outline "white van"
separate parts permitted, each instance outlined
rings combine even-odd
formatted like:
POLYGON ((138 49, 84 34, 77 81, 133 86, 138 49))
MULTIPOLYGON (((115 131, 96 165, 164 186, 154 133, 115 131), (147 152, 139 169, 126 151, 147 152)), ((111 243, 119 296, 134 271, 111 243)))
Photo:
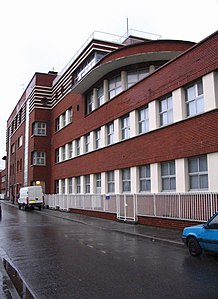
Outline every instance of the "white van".
POLYGON ((24 187, 20 189, 20 190, 18 201, 18 205, 20 210, 22 206, 26 211, 27 208, 31 208, 34 209, 34 207, 38 207, 38 208, 40 211, 42 207, 44 204, 44 196, 43 191, 41 186, 27 186, 29 187, 24 187))

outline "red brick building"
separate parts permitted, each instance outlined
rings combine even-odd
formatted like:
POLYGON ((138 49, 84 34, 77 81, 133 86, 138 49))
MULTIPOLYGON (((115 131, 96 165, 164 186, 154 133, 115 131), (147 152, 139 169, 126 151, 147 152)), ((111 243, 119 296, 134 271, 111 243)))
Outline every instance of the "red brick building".
POLYGON ((125 40, 113 42, 96 38, 95 36, 86 43, 60 75, 52 71, 47 74, 36 73, 33 77, 8 120, 7 127, 7 192, 10 197, 17 195, 21 186, 39 184, 43 186, 46 194, 74 195, 137 194, 148 194, 200 192, 218 192, 218 47, 218 33, 216 32, 197 44, 188 41, 170 40, 150 40, 130 34, 125 40))

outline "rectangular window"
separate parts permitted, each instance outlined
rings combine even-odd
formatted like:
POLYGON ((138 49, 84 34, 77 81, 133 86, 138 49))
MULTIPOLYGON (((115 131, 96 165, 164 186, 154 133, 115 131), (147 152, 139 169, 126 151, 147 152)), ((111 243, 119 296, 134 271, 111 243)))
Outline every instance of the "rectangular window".
POLYGON ((104 104, 105 101, 104 98, 103 84, 98 88, 97 89, 97 103, 98 107, 99 107, 104 104))
POLYGON ((88 114, 92 112, 93 110, 93 103, 94 105, 93 98, 93 93, 91 92, 87 94, 86 99, 86 114, 88 114))
POLYGON ((85 178, 85 193, 90 193, 90 175, 86 175, 85 178))
POLYGON ((122 91, 121 80, 121 76, 117 76, 115 77, 110 80, 109 81, 109 99, 111 99, 121 92, 122 91))
POLYGON ((76 142, 76 155, 79 156, 80 154, 80 139, 77 139, 76 142))
POLYGON ((129 115, 126 116, 121 119, 121 136, 122 140, 124 140, 130 138, 130 119, 129 115))
POLYGON ((33 135, 44 136, 46 136, 46 123, 42 122, 34 122, 33 125, 33 135))
POLYGON ((23 144, 23 135, 21 135, 18 139, 18 147, 21 147, 23 144))
POLYGON ((55 163, 56 163, 60 162, 59 149, 59 148, 55 150, 55 163))
POLYGON ((114 193, 115 191, 115 182, 114 175, 114 171, 108 171, 107 174, 107 188, 108 186, 107 191, 110 193, 114 193))
POLYGON ((139 191, 142 192, 150 192, 151 190, 151 186, 150 169, 150 165, 143 165, 145 166, 140 166, 139 169, 139 191))
POLYGON ((149 131, 149 111, 147 106, 145 107, 141 108, 143 109, 138 110, 138 130, 139 134, 144 133, 149 131))
POLYGON ((97 173, 99 174, 96 174, 96 193, 99 194, 101 193, 101 173, 97 173))
POLYGON ((60 118, 58 118, 60 117, 56 118, 55 123, 55 130, 56 132, 60 130, 60 118))
POLYGON ((130 168, 125 168, 127 169, 123 169, 122 172, 122 191, 125 192, 131 192, 131 179, 130 168))
POLYGON ((201 155, 203 156, 193 157, 188 159, 188 163, 189 181, 189 186, 191 191, 194 190, 208 190, 208 175, 207 156, 205 155, 201 155))
POLYGON ((173 109, 172 96, 169 96, 165 98, 161 100, 160 100, 159 104, 160 122, 160 126, 163 126, 168 124, 173 123, 173 109))
POLYGON ((33 152, 32 157, 32 165, 40 165, 45 166, 46 164, 46 153, 44 152, 35 152, 37 151, 33 152))
POLYGON ((194 84, 189 86, 186 88, 185 89, 185 97, 187 113, 187 116, 191 116, 204 112, 204 102, 203 87, 202 80, 200 80, 194 84))
POLYGON ((108 124, 106 128, 107 130, 107 144, 109 145, 114 143, 114 123, 109 123, 111 124, 108 124))
POLYGON ((81 193, 81 178, 80 177, 76 177, 76 193, 79 193, 77 194, 81 193))
POLYGON ((128 72, 127 75, 128 88, 130 87, 147 76, 148 74, 149 76, 149 70, 147 69, 140 69, 142 70, 130 71, 128 72))
POLYGON ((59 181, 57 180, 55 180, 55 194, 59 194, 59 181))
POLYGON ((63 162, 66 158, 66 149, 64 145, 62 148, 62 160, 63 162))
POLYGON ((73 143, 71 142, 68 144, 69 148, 69 158, 70 160, 73 156, 73 143))
POLYGON ((73 111, 71 107, 69 110, 68 108, 68 119, 69 117, 68 122, 68 123, 72 123, 72 121, 73 111))
POLYGON ((170 161, 168 162, 162 162, 161 165, 161 175, 162 187, 162 191, 175 191, 176 189, 176 184, 175 167, 175 161, 170 161))
POLYGON ((90 134, 86 134, 88 135, 85 135, 85 151, 86 153, 90 151, 90 134))
POLYGON ((101 129, 97 129, 95 132, 95 148, 98 149, 101 147, 101 129))
POLYGON ((65 112, 61 115, 62 117, 62 128, 66 126, 66 112, 65 112))
POLYGON ((71 194, 73 193, 73 179, 72 178, 68 178, 68 193, 71 194))
POLYGON ((65 194, 65 179, 62 179, 61 182, 62 194, 65 194))

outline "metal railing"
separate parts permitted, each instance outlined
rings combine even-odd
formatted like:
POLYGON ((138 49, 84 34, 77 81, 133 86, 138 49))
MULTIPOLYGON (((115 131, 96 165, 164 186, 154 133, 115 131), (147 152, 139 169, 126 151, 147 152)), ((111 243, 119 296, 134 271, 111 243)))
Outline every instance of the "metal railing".
POLYGON ((205 221, 211 217, 218 209, 218 193, 207 192, 197 193, 187 192, 189 193, 175 193, 129 194, 100 195, 96 194, 80 194, 64 195, 50 194, 45 196, 45 204, 51 208, 69 211, 71 209, 77 209, 88 210, 111 213, 115 213, 119 219, 136 221, 138 216, 143 216, 167 218, 182 220, 205 221))

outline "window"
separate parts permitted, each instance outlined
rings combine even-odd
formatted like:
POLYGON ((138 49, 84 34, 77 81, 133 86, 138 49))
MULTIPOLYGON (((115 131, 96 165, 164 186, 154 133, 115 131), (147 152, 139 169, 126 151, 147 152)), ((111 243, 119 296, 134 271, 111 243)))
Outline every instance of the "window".
POLYGON ((99 174, 96 174, 96 193, 99 194, 101 193, 101 173, 97 173, 99 174))
POLYGON ((159 104, 160 122, 160 126, 163 126, 169 124, 173 122, 173 111, 172 96, 169 96, 165 98, 161 100, 160 100, 159 104))
POLYGON ((71 107, 69 110, 68 108, 68 123, 72 123, 72 121, 73 111, 71 107))
POLYGON ((46 136, 46 123, 42 122, 34 122, 33 125, 33 135, 44 136, 46 136))
POLYGON ((115 124, 111 123, 109 124, 108 124, 106 128, 107 130, 107 144, 109 145, 114 143, 114 125, 115 124))
POLYGON ((187 116, 191 116, 195 115, 204 111, 204 104, 203 87, 202 80, 200 80, 194 84, 190 86, 185 89, 185 96, 187 112, 187 116))
POLYGON ((88 114, 92 112, 93 110, 93 93, 91 92, 87 94, 86 99, 86 114, 88 114))
POLYGON ((11 149, 11 153, 14 153, 15 151, 15 144, 12 144, 11 149))
POLYGON ((129 71, 127 74, 128 89, 130 87, 147 76, 148 74, 149 76, 149 70, 147 69, 141 69, 143 70, 129 71))
POLYGON ((66 126, 66 112, 65 112, 61 115, 62 117, 62 128, 66 126))
POLYGON ((162 162, 161 165, 161 175, 162 187, 162 191, 172 191, 176 190, 176 184, 175 167, 175 161, 170 161, 168 162, 162 162))
POLYGON ((121 136, 122 140, 124 140, 130 138, 130 119, 129 115, 126 116, 121 119, 121 136))
POLYGON ((76 155, 79 156, 80 154, 80 139, 77 139, 76 142, 76 155))
POLYGON ((21 135, 18 139, 18 147, 21 147, 23 144, 23 135, 21 135))
POLYGON ((88 135, 85 135, 85 151, 86 153, 90 151, 90 134, 86 134, 88 135))
POLYGON ((110 80, 109 81, 109 99, 113 98, 114 97, 122 91, 121 82, 121 76, 116 76, 118 77, 115 77, 110 80))
POLYGON ((73 156, 73 145, 71 141, 68 145, 69 147, 69 158, 70 160, 73 156))
POLYGON ((57 180, 55 180, 55 194, 59 194, 59 181, 57 180))
POLYGON ((139 134, 144 133, 149 131, 149 111, 147 106, 145 107, 141 108, 143 109, 138 110, 138 130, 139 134))
POLYGON ((131 190, 131 181, 130 168, 125 168, 127 169, 123 169, 122 172, 122 188, 123 192, 130 192, 131 190))
POLYGON ((104 101, 104 97, 103 84, 98 88, 97 89, 97 105, 99 108, 102 104, 103 106, 104 101))
POLYGON ((68 193, 71 194, 73 193, 73 180, 74 179, 70 178, 68 180, 68 193))
POLYGON ((33 152, 32 157, 32 165, 46 165, 46 153, 44 152, 35 152, 37 151, 33 152))
POLYGON ((55 163, 58 163, 60 160, 59 152, 59 148, 55 150, 55 163))
POLYGON ((56 132, 60 130, 60 118, 58 117, 55 122, 55 130, 56 132))
POLYGON ((80 177, 76 177, 76 193, 81 193, 81 181, 80 177))
POLYGON ((97 129, 95 132, 95 148, 97 149, 101 147, 101 129, 97 129))
POLYGON ((189 183, 190 190, 208 190, 208 172, 207 161, 207 157, 208 156, 204 155, 202 156, 201 156, 190 158, 188 160, 189 183))
POLYGON ((115 184, 114 175, 114 171, 108 171, 107 174, 107 189, 109 193, 114 193, 115 191, 115 184))
POLYGON ((90 193, 90 175, 86 175, 85 178, 85 193, 90 193))
POLYGON ((61 182, 62 194, 65 194, 65 179, 62 179, 61 182))
POLYGON ((140 166, 139 169, 139 191, 142 192, 149 192, 151 190, 151 186, 150 169, 150 165, 143 165, 145 166, 140 166))
POLYGON ((63 162, 66 158, 66 149, 64 145, 62 148, 62 160, 63 162))

